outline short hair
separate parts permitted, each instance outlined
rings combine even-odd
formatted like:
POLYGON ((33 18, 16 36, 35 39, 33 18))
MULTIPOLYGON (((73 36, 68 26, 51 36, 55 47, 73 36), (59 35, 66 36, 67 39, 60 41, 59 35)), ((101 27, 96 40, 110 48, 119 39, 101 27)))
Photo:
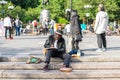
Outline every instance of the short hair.
POLYGON ((105 11, 104 5, 103 4, 99 4, 99 6, 98 6, 100 9, 100 11, 105 11))
POLYGON ((77 10, 73 10, 72 9, 71 18, 74 16, 78 15, 78 14, 77 10))

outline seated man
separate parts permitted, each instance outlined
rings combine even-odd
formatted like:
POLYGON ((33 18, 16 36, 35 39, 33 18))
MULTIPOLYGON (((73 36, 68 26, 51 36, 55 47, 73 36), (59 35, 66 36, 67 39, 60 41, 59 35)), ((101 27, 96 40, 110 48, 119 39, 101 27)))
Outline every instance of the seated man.
POLYGON ((26 29, 25 27, 25 32, 24 33, 28 34, 32 32, 32 29, 30 28, 30 24, 27 24, 26 29))
POLYGON ((62 32, 63 31, 59 30, 55 32, 55 35, 50 35, 48 40, 46 40, 44 47, 48 49, 47 53, 44 55, 46 56, 45 63, 46 64, 43 69, 45 71, 49 70, 49 65, 51 57, 58 57, 64 60, 63 67, 68 68, 70 67, 71 56, 68 54, 66 54, 66 47, 64 38, 62 36, 62 32))

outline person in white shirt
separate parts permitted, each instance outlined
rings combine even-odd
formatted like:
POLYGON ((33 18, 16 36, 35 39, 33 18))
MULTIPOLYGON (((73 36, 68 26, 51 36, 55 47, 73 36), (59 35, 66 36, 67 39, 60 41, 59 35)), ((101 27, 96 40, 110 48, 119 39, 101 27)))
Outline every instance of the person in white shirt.
POLYGON ((10 16, 8 14, 8 16, 4 18, 4 22, 5 32, 5 37, 7 40, 7 32, 9 29, 9 39, 13 39, 12 34, 12 25, 10 16))
POLYGON ((70 34, 70 23, 69 23, 65 26, 66 34, 68 37, 70 34))
POLYGON ((98 8, 99 12, 97 13, 95 22, 94 31, 96 33, 97 37, 97 41, 98 47, 99 49, 95 51, 100 52, 101 52, 105 51, 107 46, 106 45, 106 34, 105 34, 108 24, 108 15, 105 11, 103 4, 99 4, 98 8), (103 48, 102 46, 103 44, 103 48))
POLYGON ((28 33, 32 32, 31 27, 30 29, 30 24, 28 23, 27 25, 24 33, 28 34, 28 33))

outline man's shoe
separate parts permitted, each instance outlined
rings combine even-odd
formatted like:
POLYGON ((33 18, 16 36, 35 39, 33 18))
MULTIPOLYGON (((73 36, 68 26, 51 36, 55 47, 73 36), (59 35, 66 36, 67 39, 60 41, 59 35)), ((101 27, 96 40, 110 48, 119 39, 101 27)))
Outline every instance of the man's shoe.
POLYGON ((105 51, 108 49, 104 48, 101 50, 105 51))
POLYGON ((46 65, 43 67, 43 71, 48 71, 49 70, 49 66, 47 65, 46 65))
POLYGON ((101 49, 97 49, 96 52, 102 52, 104 51, 100 48, 101 49))
POLYGON ((63 65, 64 66, 60 68, 60 71, 65 72, 71 72, 72 71, 72 67, 67 67, 63 65))

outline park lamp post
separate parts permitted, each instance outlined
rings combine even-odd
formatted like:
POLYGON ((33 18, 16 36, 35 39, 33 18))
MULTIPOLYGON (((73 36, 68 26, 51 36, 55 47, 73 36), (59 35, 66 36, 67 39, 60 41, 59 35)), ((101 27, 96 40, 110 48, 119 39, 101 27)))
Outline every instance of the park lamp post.
POLYGON ((3 0, 1 1, 0 2, 1 6, 2 4, 2 14, 4 17, 5 10, 4 9, 4 5, 7 4, 7 1, 3 0))
MULTIPOLYGON (((88 9, 92 8, 92 6, 88 4, 89 5, 84 5, 85 10, 86 9, 88 9)), ((86 13, 87 21, 87 26, 88 24, 88 19, 90 15, 90 13, 88 12, 86 13)))
POLYGON ((84 5, 84 8, 87 9, 92 8, 92 6, 90 5, 84 5))

